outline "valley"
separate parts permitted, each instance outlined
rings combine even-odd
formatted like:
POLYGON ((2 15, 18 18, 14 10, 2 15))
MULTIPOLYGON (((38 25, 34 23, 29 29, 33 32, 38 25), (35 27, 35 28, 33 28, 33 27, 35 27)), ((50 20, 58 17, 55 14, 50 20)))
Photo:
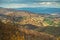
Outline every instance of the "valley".
POLYGON ((0 40, 9 40, 10 37, 10 40, 60 40, 60 32, 59 32, 60 31, 60 13, 55 13, 55 14, 37 14, 36 13, 35 14, 31 12, 27 12, 27 11, 20 11, 20 10, 8 9, 8 8, 0 8, 0 34, 1 36, 0 36, 0 40), (8 36, 8 34, 11 34, 8 36), (3 33, 3 34, 2 34, 3 33), (7 36, 6 36, 7 35, 7 36))

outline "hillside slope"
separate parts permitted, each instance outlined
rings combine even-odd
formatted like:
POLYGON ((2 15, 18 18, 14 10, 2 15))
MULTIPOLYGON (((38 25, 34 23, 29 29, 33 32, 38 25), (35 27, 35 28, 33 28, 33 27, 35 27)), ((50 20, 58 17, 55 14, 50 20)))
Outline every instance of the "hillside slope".
POLYGON ((14 9, 0 8, 0 19, 1 21, 0 22, 1 25, 0 25, 0 34, 1 35, 0 38, 2 38, 1 40, 5 40, 6 39, 6 40, 9 40, 10 37, 10 40, 56 40, 56 38, 59 40, 60 39, 60 32, 59 31, 60 31, 60 14, 59 13, 55 13, 55 14, 34 14, 35 13, 27 12, 28 11, 14 10, 14 9), (3 37, 7 36, 6 38, 3 38, 3 37), (10 34, 8 38, 8 34, 10 34), (3 32, 3 35, 2 35, 3 32), (16 33, 18 33, 16 34, 16 33), (17 35, 17 34, 19 34, 17 35), (4 36, 2 37, 2 36, 4 36), (21 34, 21 35, 20 35, 21 34), (11 37, 12 36, 12 37, 11 37), (16 39, 15 39, 16 38, 16 39))

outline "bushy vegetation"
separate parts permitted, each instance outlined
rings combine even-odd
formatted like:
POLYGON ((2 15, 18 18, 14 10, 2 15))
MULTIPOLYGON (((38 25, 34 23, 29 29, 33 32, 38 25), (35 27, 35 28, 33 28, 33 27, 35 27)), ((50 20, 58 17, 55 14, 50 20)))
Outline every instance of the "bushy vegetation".
POLYGON ((45 14, 42 15, 38 14, 40 15, 36 14, 33 14, 29 12, 19 11, 14 10, 10 9, 6 9, 2 8, 4 9, 0 9, 1 10, 0 13, 0 20, 1 18, 0 23, 0 40, 60 40, 60 17, 57 15, 56 17, 51 15, 43 15, 45 14))
POLYGON ((52 23, 54 22, 50 19, 46 18, 43 20, 50 25, 54 24, 52 23))
POLYGON ((0 21, 0 40, 24 40, 24 37, 23 33, 18 30, 17 27, 14 26, 10 24, 5 24, 0 21))
POLYGON ((60 35, 60 27, 57 27, 49 26, 47 27, 42 27, 35 29, 36 31, 43 32, 53 35, 57 37, 59 37, 60 35))
POLYGON ((19 27, 9 24, 11 23, 5 24, 0 21, 0 40, 56 40, 56 38, 54 37, 50 37, 50 35, 48 35, 41 33, 33 31, 28 29, 27 31, 27 29, 23 29, 23 30, 19 27), (21 32, 21 30, 22 30, 22 31, 21 32), (27 32, 27 33, 26 34, 26 32, 27 32))

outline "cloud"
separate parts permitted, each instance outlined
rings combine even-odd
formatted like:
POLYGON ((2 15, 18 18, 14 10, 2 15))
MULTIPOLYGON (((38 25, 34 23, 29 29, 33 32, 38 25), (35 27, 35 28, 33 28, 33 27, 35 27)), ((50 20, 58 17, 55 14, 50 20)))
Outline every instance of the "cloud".
POLYGON ((40 2, 60 2, 60 0, 0 0, 0 3, 29 3, 40 2))
POLYGON ((33 8, 38 7, 44 7, 55 8, 60 8, 60 3, 52 2, 38 2, 40 3, 36 3, 24 4, 19 4, 15 3, 5 4, 1 4, 0 7, 9 8, 20 8, 29 7, 33 8))
POLYGON ((15 4, 4 4, 0 5, 0 7, 7 8, 19 8, 30 7, 38 7, 32 4, 17 4, 13 3, 15 4))
POLYGON ((40 2, 38 3, 34 3, 32 4, 43 5, 52 5, 54 3, 50 2, 40 2))
POLYGON ((39 4, 46 5, 50 5, 52 3, 48 2, 43 2, 39 4))
MULTIPOLYGON (((20 8, 27 7, 27 4, 7 4, 6 3, 5 8, 20 8)), ((4 6, 3 5, 3 7, 4 7, 4 6)))
POLYGON ((35 5, 39 5, 45 7, 55 7, 53 8, 57 7, 55 8, 60 8, 60 3, 54 2, 42 2, 38 3, 34 3, 35 5))

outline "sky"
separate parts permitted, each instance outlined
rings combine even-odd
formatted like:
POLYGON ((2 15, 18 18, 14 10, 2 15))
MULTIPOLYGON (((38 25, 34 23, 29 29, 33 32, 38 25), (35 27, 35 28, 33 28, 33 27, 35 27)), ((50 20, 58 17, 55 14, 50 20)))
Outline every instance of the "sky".
POLYGON ((60 8, 60 0, 0 0, 0 7, 7 8, 20 8, 31 7, 32 8, 41 7, 54 8, 60 8))

